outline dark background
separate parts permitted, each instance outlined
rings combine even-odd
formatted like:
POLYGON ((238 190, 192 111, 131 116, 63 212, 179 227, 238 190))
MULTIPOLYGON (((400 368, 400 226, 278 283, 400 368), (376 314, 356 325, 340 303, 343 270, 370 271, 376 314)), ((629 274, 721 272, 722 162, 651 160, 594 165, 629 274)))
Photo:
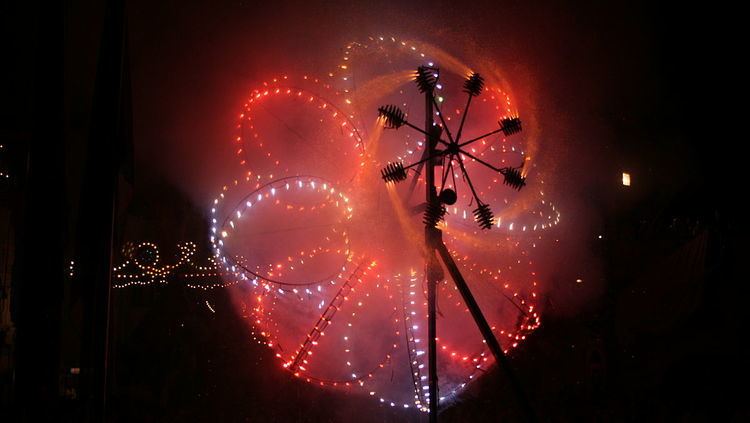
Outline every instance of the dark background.
MULTIPOLYGON (((592 288, 564 285, 549 296, 543 324, 512 359, 541 421, 746 421, 750 414, 745 398, 748 368, 743 338, 747 328, 747 289, 738 271, 745 212, 737 200, 745 193, 738 164, 744 134, 734 132, 742 104, 738 12, 715 4, 656 2, 511 2, 456 4, 449 2, 328 2, 270 3, 128 2, 124 12, 132 99, 117 101, 132 105, 132 132, 118 130, 107 150, 90 141, 109 129, 106 87, 113 86, 102 63, 108 39, 104 2, 3 2, 2 7, 2 104, 0 165, 11 177, 0 181, 2 228, 0 314, 0 416, 2 420, 100 421, 84 363, 96 343, 97 304, 85 282, 96 273, 68 276, 69 260, 104 264, 91 249, 102 226, 98 209, 112 186, 91 175, 110 175, 120 181, 113 240, 115 261, 124 240, 153 240, 166 249, 182 240, 202 241, 207 233, 200 201, 217 183, 206 176, 216 169, 194 167, 200 158, 227 139, 236 99, 226 95, 268 75, 268 63, 283 70, 320 69, 339 55, 337 48, 351 39, 384 32, 401 33, 457 49, 466 40, 502 58, 534 94, 546 133, 559 126, 564 141, 557 184, 571 226, 585 229, 581 247, 600 269, 592 288), (627 189, 617 184, 623 168, 633 173, 633 186, 627 189), (214 146, 200 141, 221 134, 214 146), (82 377, 70 373, 70 368, 82 368, 82 377)), ((317 390, 296 383, 272 364, 269 351, 248 341, 247 328, 220 290, 207 295, 175 284, 112 292, 107 419, 114 421, 353 421, 419 421, 414 415, 380 407, 366 398, 317 390), (218 311, 210 315, 203 302, 208 297, 218 311)), ((441 413, 441 421, 515 421, 521 417, 502 375, 490 375, 473 385, 454 406, 441 413)), ((581 269, 559 269, 558 279, 567 280, 581 269)))

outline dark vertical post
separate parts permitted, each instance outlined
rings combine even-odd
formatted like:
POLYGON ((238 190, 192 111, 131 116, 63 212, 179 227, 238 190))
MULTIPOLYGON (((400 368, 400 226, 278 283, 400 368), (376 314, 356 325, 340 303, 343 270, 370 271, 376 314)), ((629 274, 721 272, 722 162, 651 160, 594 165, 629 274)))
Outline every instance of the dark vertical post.
POLYGON ((3 86, 10 88, 3 100, 9 107, 2 117, 4 129, 19 131, 19 149, 24 149, 25 158, 13 176, 18 186, 13 213, 13 224, 15 232, 15 259, 12 278, 11 317, 16 327, 15 372, 14 376, 15 402, 18 406, 16 416, 0 404, 0 421, 52 421, 60 418, 60 401, 59 388, 62 302, 64 294, 64 252, 68 206, 66 202, 64 123, 64 49, 63 36, 64 6, 62 2, 8 2, 3 5, 3 13, 9 13, 10 35, 3 37, 2 44, 7 57, 3 71, 9 70, 9 78, 3 78, 3 86))
MULTIPOLYGON (((429 380, 429 419, 431 423, 437 423, 438 401, 437 351, 436 340, 436 293, 441 271, 435 252, 436 244, 440 237, 440 231, 429 225, 425 225, 426 265, 426 272, 428 295, 428 358, 429 380)), ((426 163, 425 183, 426 187, 425 191, 427 206, 438 202, 434 178, 434 161, 430 159, 426 163)), ((432 100, 433 92, 429 89, 425 94, 425 131, 429 134, 434 133, 433 124, 433 107, 432 100)), ((437 141, 431 136, 426 136, 425 143, 427 151, 427 158, 434 155, 437 141)))
POLYGON ((508 378, 526 417, 528 422, 535 422, 536 418, 534 413, 518 379, 502 349, 477 303, 446 246, 442 242, 436 247, 443 261, 459 291, 467 307, 470 311, 481 333, 493 355, 496 361, 503 370, 508 378))
POLYGON ((112 252, 118 196, 118 186, 128 152, 131 145, 130 96, 125 8, 123 0, 109 0, 106 5, 103 31, 99 53, 94 95, 90 137, 87 149, 87 159, 82 190, 77 240, 77 246, 80 259, 80 275, 82 314, 81 377, 81 399, 83 407, 82 421, 106 421, 106 412, 112 252))

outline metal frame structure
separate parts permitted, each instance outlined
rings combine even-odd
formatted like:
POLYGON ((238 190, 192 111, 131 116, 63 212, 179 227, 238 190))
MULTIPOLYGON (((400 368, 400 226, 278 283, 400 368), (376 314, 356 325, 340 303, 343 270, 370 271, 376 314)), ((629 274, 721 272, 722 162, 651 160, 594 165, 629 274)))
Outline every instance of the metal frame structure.
POLYGON ((427 284, 428 318, 429 418, 431 423, 437 422, 439 396, 438 395, 436 306, 437 285, 445 277, 438 256, 448 271, 495 359, 509 380, 527 421, 536 421, 535 414, 512 367, 454 260, 442 239, 442 232, 436 225, 445 217, 445 204, 454 204, 457 198, 455 191, 445 188, 446 177, 453 171, 453 163, 457 162, 464 179, 467 183, 477 204, 474 214, 476 221, 482 229, 490 229, 495 219, 488 204, 481 201, 466 170, 462 156, 468 157, 504 176, 506 185, 519 191, 525 184, 525 179, 518 168, 498 168, 466 151, 462 147, 501 132, 508 136, 521 131, 521 120, 516 117, 504 118, 498 122, 500 127, 481 136, 462 142, 461 137, 464 125, 473 97, 480 95, 484 84, 483 78, 477 72, 470 75, 464 83, 464 91, 469 95, 455 139, 444 119, 434 94, 439 74, 438 68, 420 66, 414 78, 419 90, 425 95, 425 125, 423 130, 407 121, 404 113, 395 105, 382 106, 377 110, 386 128, 398 129, 402 126, 407 126, 425 135, 425 149, 421 160, 404 167, 403 163, 390 163, 381 170, 381 176, 388 184, 407 180, 407 170, 416 166, 420 167, 410 185, 409 194, 413 192, 420 174, 424 167, 425 193, 424 223, 425 227, 425 271, 427 284), (439 193, 435 177, 436 159, 444 159, 442 179, 439 193), (442 125, 437 125, 434 119, 436 110, 442 125), (447 141, 440 138, 443 130, 448 137, 447 141))

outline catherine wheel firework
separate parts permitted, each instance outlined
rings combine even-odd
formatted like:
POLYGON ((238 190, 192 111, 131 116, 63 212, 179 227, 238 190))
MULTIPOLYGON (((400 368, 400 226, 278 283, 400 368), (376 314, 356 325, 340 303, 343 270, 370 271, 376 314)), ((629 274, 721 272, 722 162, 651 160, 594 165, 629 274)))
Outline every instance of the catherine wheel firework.
MULTIPOLYGON (((231 288, 236 306, 252 325, 256 339, 274 350, 281 368, 310 383, 359 391, 391 406, 427 411, 426 310, 422 244, 425 219, 444 231, 445 240, 506 352, 510 351, 541 323, 537 304, 539 286, 531 254, 541 239, 540 232, 559 222, 559 214, 534 184, 523 190, 537 144, 527 135, 503 130, 466 148, 473 157, 462 157, 483 204, 477 204, 457 167, 456 156, 442 162, 442 184, 446 206, 426 210, 418 204, 419 167, 404 168, 401 162, 418 162, 424 151, 424 137, 398 130, 413 116, 425 115, 422 97, 414 95, 413 69, 418 65, 436 69, 438 60, 446 65, 441 71, 423 75, 434 87, 446 123, 460 121, 467 93, 473 98, 472 117, 459 125, 467 141, 517 115, 506 85, 495 68, 485 69, 483 80, 466 78, 473 73, 461 61, 430 45, 387 37, 373 37, 367 42, 348 45, 342 63, 324 79, 279 77, 252 91, 239 118, 235 143, 244 174, 223 188, 211 206, 214 258, 231 288), (388 119, 375 118, 378 104, 394 105, 388 119), (472 221, 483 206, 495 214, 479 213, 485 233, 472 221), (493 162, 499 172, 480 165, 480 161, 493 162), (402 184, 383 184, 381 178, 402 184)), ((472 320, 454 286, 444 281, 439 286, 438 342, 441 402, 445 402, 494 362, 472 320)))

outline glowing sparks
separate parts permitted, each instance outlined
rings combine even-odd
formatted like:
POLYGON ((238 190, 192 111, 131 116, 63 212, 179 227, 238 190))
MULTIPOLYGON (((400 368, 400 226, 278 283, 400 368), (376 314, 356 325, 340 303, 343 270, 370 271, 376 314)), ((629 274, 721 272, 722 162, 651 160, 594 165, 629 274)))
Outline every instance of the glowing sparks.
MULTIPOLYGON (((210 240, 213 253, 204 267, 194 264, 191 257, 194 246, 186 248, 176 263, 163 265, 155 246, 143 243, 127 253, 124 264, 115 268, 116 287, 184 279, 194 288, 230 287, 234 304, 251 325, 254 340, 272 349, 282 368, 307 383, 338 388, 359 387, 382 403, 426 412, 426 311, 421 268, 424 230, 412 212, 416 195, 408 197, 404 188, 379 183, 377 170, 389 162, 422 155, 425 139, 388 131, 369 114, 368 100, 386 98, 408 111, 412 98, 402 89, 409 72, 379 73, 385 62, 442 65, 440 80, 467 73, 469 67, 435 46, 379 35, 364 43, 349 43, 337 67, 324 78, 279 76, 251 90, 241 112, 237 114, 237 132, 231 138, 232 150, 242 168, 242 176, 226 185, 210 205, 210 240), (222 281, 201 284, 198 275, 222 281), (390 374, 406 375, 407 380, 390 381, 390 374), (145 252, 155 256, 147 261, 140 258, 145 252)), ((538 188, 519 194, 502 189, 502 176, 480 173, 475 184, 498 212, 491 236, 479 238, 471 221, 473 208, 462 180, 443 165, 446 186, 459 192, 458 202, 449 209, 442 229, 452 254, 493 310, 488 315, 504 350, 514 349, 540 325, 537 278, 530 254, 543 231, 560 223, 560 213, 538 188)), ((441 381, 441 401, 447 401, 494 362, 483 341, 464 329, 468 323, 466 309, 452 284, 440 286, 441 311, 452 318, 438 340, 439 353, 450 375, 441 381)), ((529 151, 534 149, 522 136, 511 141, 500 137, 475 146, 471 153, 483 160, 508 160, 507 167, 524 163, 524 174, 532 168, 529 151)), ((485 129, 482 125, 516 113, 507 89, 501 88, 500 78, 488 78, 487 97, 477 102, 478 118, 465 129, 468 134, 485 129)), ((451 84, 437 83, 440 104, 450 104, 453 94, 451 84)), ((215 314, 215 307, 205 300, 206 309, 215 314)), ((466 167, 478 166, 473 160, 466 160, 466 167)), ((452 107, 446 118, 455 117, 452 107)))

